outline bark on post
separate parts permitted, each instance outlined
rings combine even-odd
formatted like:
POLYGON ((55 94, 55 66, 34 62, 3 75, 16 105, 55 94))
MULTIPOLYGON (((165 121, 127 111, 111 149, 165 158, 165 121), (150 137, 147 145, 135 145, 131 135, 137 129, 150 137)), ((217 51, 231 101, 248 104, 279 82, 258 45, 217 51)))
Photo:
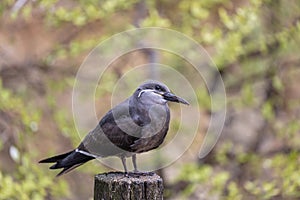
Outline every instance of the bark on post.
POLYGON ((109 173, 99 174, 95 176, 94 195, 94 200, 112 200, 116 199, 133 200, 163 200, 163 182, 161 178, 157 175, 153 173, 130 173, 126 175, 120 172, 111 172, 109 173))

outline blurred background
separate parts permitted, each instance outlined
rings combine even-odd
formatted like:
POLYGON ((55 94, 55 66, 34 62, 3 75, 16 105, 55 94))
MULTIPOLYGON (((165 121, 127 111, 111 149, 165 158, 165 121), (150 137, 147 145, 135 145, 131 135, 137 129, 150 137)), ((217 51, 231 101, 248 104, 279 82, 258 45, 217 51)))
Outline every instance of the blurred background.
MULTIPOLYGON (((201 116, 201 123, 195 141, 182 158, 170 166, 157 171, 163 178, 165 186, 164 199, 300 199, 300 87, 298 83, 300 78, 300 1, 296 0, 171 0, 151 1, 125 0, 1 0, 0 7, 0 200, 54 199, 65 200, 93 199, 93 174, 112 170, 96 162, 91 162, 60 178, 54 178, 56 172, 50 171, 47 166, 38 164, 38 160, 57 153, 61 153, 77 146, 80 140, 76 131, 72 114, 72 90, 78 68, 90 51, 102 41, 119 32, 137 27, 158 27, 169 28, 183 33, 199 42, 208 52, 219 69, 225 85, 227 97, 227 117, 221 137, 212 152, 203 159, 198 158, 199 145, 207 128, 211 114, 210 98, 204 85, 200 85, 196 90, 201 116)), ((97 115, 103 116, 110 105, 110 100, 114 86, 123 73, 138 64, 157 62, 168 57, 149 50, 133 53, 115 62, 97 91, 97 115)), ((168 63, 191 80, 196 80, 192 71, 186 70, 188 63, 173 57, 168 63)), ((176 131, 178 126, 176 114, 172 120, 170 134, 176 131)), ((159 76, 155 72, 149 70, 151 77, 159 76)), ((173 113, 177 112, 179 108, 173 105, 173 113)), ((133 83, 126 83, 134 88, 133 83)))

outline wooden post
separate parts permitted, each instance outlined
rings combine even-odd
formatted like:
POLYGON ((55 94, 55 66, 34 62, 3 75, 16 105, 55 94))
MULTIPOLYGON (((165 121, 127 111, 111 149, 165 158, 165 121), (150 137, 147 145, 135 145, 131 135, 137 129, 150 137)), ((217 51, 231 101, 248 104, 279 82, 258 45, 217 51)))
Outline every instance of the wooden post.
POLYGON ((157 175, 153 173, 130 173, 126 174, 119 172, 111 172, 109 173, 99 174, 95 176, 94 195, 94 200, 113 200, 117 199, 132 200, 163 200, 163 182, 161 178, 157 175))

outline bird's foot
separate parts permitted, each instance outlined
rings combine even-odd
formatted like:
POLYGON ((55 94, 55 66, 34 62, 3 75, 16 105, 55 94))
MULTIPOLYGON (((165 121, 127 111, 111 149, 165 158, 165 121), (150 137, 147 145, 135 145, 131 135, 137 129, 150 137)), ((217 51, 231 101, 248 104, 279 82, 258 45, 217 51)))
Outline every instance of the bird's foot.
POLYGON ((150 176, 154 175, 154 172, 146 172, 135 170, 129 173, 131 176, 150 176))
POLYGON ((124 177, 128 178, 130 176, 128 172, 126 170, 124 173, 124 177))

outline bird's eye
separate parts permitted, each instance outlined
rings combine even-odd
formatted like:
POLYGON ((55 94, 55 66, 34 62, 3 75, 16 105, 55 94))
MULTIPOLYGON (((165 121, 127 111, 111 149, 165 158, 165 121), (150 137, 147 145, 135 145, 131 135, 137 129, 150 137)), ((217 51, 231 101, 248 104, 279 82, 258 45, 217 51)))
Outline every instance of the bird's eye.
POLYGON ((162 91, 162 88, 158 85, 156 85, 155 88, 156 90, 161 91, 162 91))

